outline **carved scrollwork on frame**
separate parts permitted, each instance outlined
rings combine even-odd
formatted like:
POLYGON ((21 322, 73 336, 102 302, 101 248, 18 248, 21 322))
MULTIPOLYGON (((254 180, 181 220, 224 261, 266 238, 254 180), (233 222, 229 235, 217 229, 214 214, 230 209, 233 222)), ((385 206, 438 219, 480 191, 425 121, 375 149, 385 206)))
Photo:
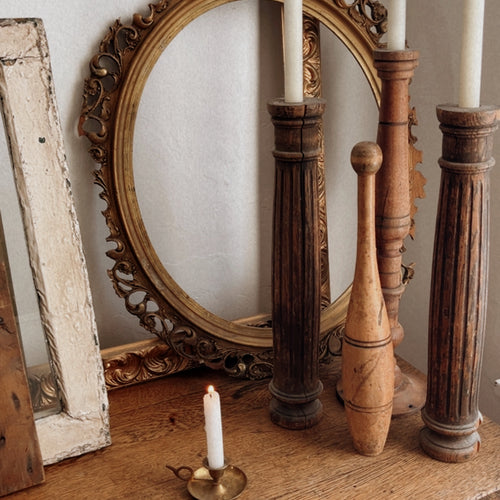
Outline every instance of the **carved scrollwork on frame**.
MULTIPOLYGON (((197 367, 199 363, 181 356, 163 341, 159 339, 150 339, 142 341, 102 350, 101 354, 104 372, 104 377, 107 391, 151 380, 197 367)), ((59 397, 56 382, 48 364, 28 368, 28 378, 32 402, 34 411, 48 414, 60 407, 59 397)))
POLYGON ((108 390, 147 381, 158 377, 183 371, 194 367, 199 364, 178 355, 165 343, 152 340, 129 346, 127 350, 113 348, 102 351, 103 364, 106 386, 108 390))
POLYGON ((222 342, 218 339, 200 335, 197 329, 179 326, 174 331, 169 339, 169 344, 182 356, 192 360, 202 360, 205 365, 215 369, 223 369, 231 376, 242 378, 259 379, 272 376, 272 366, 273 354, 272 349, 268 349, 242 352, 242 350, 222 342))
POLYGON ((61 406, 56 382, 49 365, 40 365, 42 366, 30 367, 27 369, 29 389, 34 413, 41 414, 42 411, 44 415, 60 411, 61 406))
POLYGON ((320 41, 320 24, 318 20, 308 15, 304 15, 303 20, 303 52, 304 74, 304 95, 312 97, 321 97, 321 64, 320 41))
MULTIPOLYGON (((321 97, 321 64, 320 41, 320 24, 318 20, 308 15, 303 15, 303 41, 304 95, 311 97, 321 97)), ((331 301, 330 284, 329 251, 328 253, 328 231, 326 201, 325 169, 324 146, 324 132, 322 122, 319 127, 320 141, 320 152, 318 160, 318 188, 319 210, 320 253, 321 267, 321 308, 328 307, 331 301)))
MULTIPOLYGON (((172 351, 192 363, 201 363, 239 377, 260 378, 271 375, 272 366, 272 332, 268 319, 260 318, 253 322, 225 320, 207 311, 186 294, 171 277, 155 253, 142 220, 135 192, 131 148, 135 116, 147 78, 163 51, 184 26, 209 10, 225 4, 231 0, 178 0, 171 2, 164 0, 150 5, 148 16, 134 15, 130 24, 114 23, 99 46, 99 52, 90 61, 90 76, 85 80, 79 132, 90 140, 90 155, 101 166, 95 173, 95 182, 100 188, 100 196, 107 204, 103 212, 109 231, 107 241, 114 245, 106 253, 115 263, 108 272, 116 293, 122 298, 128 311, 137 317, 142 327, 164 341, 172 351)), ((385 9, 379 2, 369 1, 346 2, 341 0, 303 0, 306 17, 305 42, 306 92, 312 95, 320 92, 321 84, 318 26, 320 21, 337 34, 358 61, 378 102, 380 95, 380 86, 372 61, 372 54, 384 29, 385 9)), ((349 298, 349 289, 331 304, 326 290, 321 319, 321 351, 323 360, 341 351, 339 344, 349 298)), ((326 242, 326 211, 323 236, 326 242)))
POLYGON ((356 0, 351 2, 347 2, 344 0, 334 0, 334 2, 339 8, 347 10, 350 17, 364 28, 373 41, 375 45, 379 45, 381 36, 387 31, 387 10, 381 2, 376 0, 356 0))

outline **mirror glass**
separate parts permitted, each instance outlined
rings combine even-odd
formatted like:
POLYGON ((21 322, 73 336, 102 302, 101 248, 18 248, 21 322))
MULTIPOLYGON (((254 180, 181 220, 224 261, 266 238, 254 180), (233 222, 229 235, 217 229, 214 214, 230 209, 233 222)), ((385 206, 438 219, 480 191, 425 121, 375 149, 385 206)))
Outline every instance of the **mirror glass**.
POLYGON ((365 75, 354 57, 332 31, 321 24, 320 34, 321 42, 322 96, 326 99, 327 109, 324 119, 325 174, 331 297, 333 301, 347 288, 353 279, 356 253, 357 197, 357 177, 350 164, 350 156, 353 146, 360 141, 376 141, 378 122, 378 107, 371 88, 365 75))
MULTIPOLYGON (((168 45, 148 78, 140 103, 134 131, 134 181, 142 218, 152 244, 165 268, 186 293, 212 313, 229 320, 271 312, 271 265, 272 211, 274 184, 274 159, 272 155, 274 131, 266 105, 269 100, 283 95, 283 75, 280 24, 281 4, 277 2, 241 0, 223 5, 204 14, 188 24, 168 45), (207 41, 201 47, 197 41, 201 38, 207 41)), ((322 66, 322 93, 328 103, 324 117, 326 190, 329 243, 331 296, 333 300, 346 289, 352 280, 356 247, 356 177, 349 163, 350 151, 357 141, 375 139, 378 119, 378 109, 367 79, 353 56, 330 30, 322 26, 321 33, 322 66)))
POLYGON ((54 392, 55 385, 50 371, 49 356, 45 339, 44 329, 40 315, 37 296, 32 275, 25 234, 13 171, 6 141, 6 134, 2 123, 0 121, 0 211, 2 219, 11 275, 18 318, 19 330, 27 369, 32 401, 36 418, 41 418, 60 411, 60 403, 54 392))
POLYGON ((134 136, 134 179, 143 219, 154 248, 169 273, 190 296, 211 312, 228 320, 271 312, 271 248, 274 165, 271 154, 274 138, 266 103, 281 92, 283 81, 281 66, 275 62, 281 57, 280 33, 272 27, 279 26, 280 6, 274 2, 245 1, 220 6, 195 19, 174 38, 159 59, 147 81, 140 105, 134 136), (207 41, 201 48, 198 41, 201 37, 207 41))

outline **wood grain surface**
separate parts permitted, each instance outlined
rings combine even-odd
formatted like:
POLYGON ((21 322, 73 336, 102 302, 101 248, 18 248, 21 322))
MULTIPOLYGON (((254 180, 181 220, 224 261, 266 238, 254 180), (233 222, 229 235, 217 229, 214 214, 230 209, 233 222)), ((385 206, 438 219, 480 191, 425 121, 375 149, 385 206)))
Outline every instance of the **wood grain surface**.
MULTIPOLYGON (((384 452, 377 457, 365 457, 356 453, 351 443, 343 408, 336 398, 335 385, 340 373, 340 358, 330 364, 321 366, 320 375, 325 387, 323 395, 324 415, 319 424, 311 429, 295 431, 284 429, 271 423, 268 409, 270 396, 267 387, 269 380, 249 381, 229 378, 222 374, 205 369, 199 369, 110 392, 110 413, 113 444, 108 448, 46 467, 46 483, 13 495, 8 499, 151 499, 186 500, 190 498, 185 483, 168 470, 164 465, 199 467, 206 452, 203 422, 202 396, 208 383, 213 383, 221 395, 225 453, 247 475, 248 485, 240 498, 244 500, 387 499, 478 499, 500 490, 500 426, 487 419, 481 427, 482 447, 476 459, 460 464, 446 464, 430 458, 419 448, 418 433, 423 424, 419 414, 393 419, 384 452)), ((403 360, 398 361, 405 370, 412 370, 403 360)))
POLYGON ((345 328, 342 353, 342 382, 347 422, 354 446, 359 453, 369 456, 379 455, 383 451, 391 421, 394 392, 394 354, 389 320, 381 287, 378 268, 375 229, 375 176, 382 162, 382 152, 379 146, 372 142, 360 142, 353 147, 351 154, 351 162, 358 178, 358 199, 357 244, 355 270, 345 328))
POLYGON ((488 301, 490 201, 490 170, 496 161, 492 158, 494 134, 498 127, 498 106, 485 106, 472 110, 450 106, 438 106, 436 111, 443 137, 442 148, 440 189, 436 222, 430 297, 429 332, 429 351, 427 401, 422 414, 427 428, 422 434, 421 445, 431 457, 448 462, 467 461, 476 454, 480 446, 480 437, 475 430, 480 420, 479 391, 488 301))
POLYGON ((10 272, 2 222, 0 217, 0 496, 5 495, 38 484, 44 480, 44 472, 42 458, 33 413, 17 318, 17 314, 10 272))

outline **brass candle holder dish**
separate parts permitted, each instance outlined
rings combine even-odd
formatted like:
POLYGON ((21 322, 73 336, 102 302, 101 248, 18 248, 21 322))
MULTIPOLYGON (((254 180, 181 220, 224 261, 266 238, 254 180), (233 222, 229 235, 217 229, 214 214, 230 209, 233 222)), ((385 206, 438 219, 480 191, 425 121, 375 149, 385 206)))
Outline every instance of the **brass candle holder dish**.
POLYGON ((245 489, 247 482, 247 478, 244 472, 239 468, 229 464, 229 460, 226 458, 223 468, 211 468, 208 463, 208 458, 203 459, 203 466, 194 471, 189 466, 183 466, 176 468, 166 465, 178 478, 187 482, 187 487, 188 491, 195 499, 202 500, 229 500, 236 499, 245 489))

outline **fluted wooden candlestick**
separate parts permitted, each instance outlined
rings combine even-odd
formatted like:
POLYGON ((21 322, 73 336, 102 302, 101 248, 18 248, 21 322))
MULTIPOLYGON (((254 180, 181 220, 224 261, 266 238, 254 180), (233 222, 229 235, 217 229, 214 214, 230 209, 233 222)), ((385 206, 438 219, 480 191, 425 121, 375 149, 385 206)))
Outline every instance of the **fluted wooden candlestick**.
POLYGON ((389 321, 381 288, 376 256, 375 217, 374 213, 375 175, 381 165, 382 153, 377 144, 369 142, 361 142, 352 149, 351 160, 354 169, 358 175, 358 210, 357 247, 355 271, 346 322, 342 355, 342 369, 343 391, 346 415, 354 446, 361 454, 372 456, 380 454, 383 450, 391 421, 394 387, 394 355, 389 321))
POLYGON ((492 157, 493 137, 499 117, 499 109, 494 106, 471 109, 448 106, 438 106, 437 113, 443 135, 441 166, 441 183, 435 237, 430 301, 427 398, 422 417, 426 426, 421 432, 420 441, 423 448, 431 457, 447 462, 463 462, 475 456, 479 449, 480 439, 477 429, 481 419, 478 407, 479 384, 487 303, 489 224, 489 171, 494 162, 492 157))
POLYGON ((271 102, 268 106, 275 129, 275 189, 273 235, 273 267, 272 285, 273 309, 272 313, 274 358, 273 378, 269 386, 272 397, 270 408, 272 422, 286 428, 301 429, 315 425, 321 417, 322 405, 318 398, 323 389, 319 377, 319 348, 321 284, 318 184, 317 168, 321 147, 319 130, 325 104, 323 100, 315 98, 306 98, 303 103, 293 104, 278 100, 271 102))
MULTIPOLYGON (((409 84, 418 63, 418 52, 411 50, 390 51, 377 49, 374 53, 374 64, 382 83, 377 142, 383 151, 383 160, 382 165, 376 177, 376 204, 377 256, 381 283, 390 323, 394 349, 403 341, 404 331, 398 319, 400 299, 405 289, 405 285, 402 280, 402 253, 404 249, 404 239, 408 236, 411 224, 410 203, 408 122, 409 112, 409 84)), ((393 410, 393 415, 402 415, 416 412, 422 408, 425 400, 425 386, 416 378, 402 373, 395 361, 395 388, 393 410)))

